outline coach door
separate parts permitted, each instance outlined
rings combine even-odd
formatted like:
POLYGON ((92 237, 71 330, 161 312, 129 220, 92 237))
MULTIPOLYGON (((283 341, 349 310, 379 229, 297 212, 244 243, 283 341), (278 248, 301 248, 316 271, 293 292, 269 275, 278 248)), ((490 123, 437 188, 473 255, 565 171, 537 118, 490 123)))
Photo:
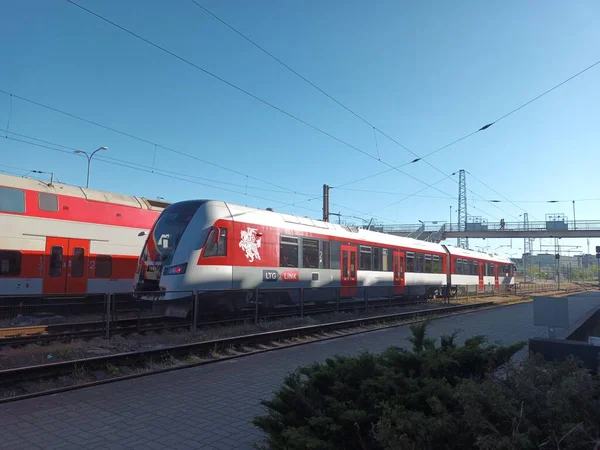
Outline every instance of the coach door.
POLYGON ((405 279, 405 259, 404 252, 394 251, 393 254, 393 275, 394 295, 400 295, 404 293, 405 279))
POLYGON ((357 285, 357 251, 356 247, 346 246, 342 245, 340 253, 341 261, 340 267, 341 271, 341 288, 340 297, 353 297, 356 295, 357 285))
POLYGON ((479 262, 478 265, 478 290, 483 292, 484 288, 484 280, 485 264, 487 263, 479 262))
POLYGON ((50 294, 75 293, 85 293, 87 290, 88 266, 90 240, 49 237, 46 240, 43 294, 50 294))
POLYGON ((499 264, 493 264, 493 268, 494 282, 496 291, 500 290, 499 289, 499 264))

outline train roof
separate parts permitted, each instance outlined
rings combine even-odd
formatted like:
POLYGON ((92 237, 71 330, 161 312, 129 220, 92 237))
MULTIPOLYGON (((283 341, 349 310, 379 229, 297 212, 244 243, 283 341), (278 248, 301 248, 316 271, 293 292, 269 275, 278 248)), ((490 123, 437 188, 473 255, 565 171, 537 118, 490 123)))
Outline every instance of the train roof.
POLYGON ((34 191, 82 198, 93 201, 110 203, 142 209, 160 211, 166 208, 170 203, 158 200, 97 190, 55 182, 51 184, 44 181, 31 178, 18 177, 4 174, 0 174, 0 186, 10 187, 14 188, 34 191))

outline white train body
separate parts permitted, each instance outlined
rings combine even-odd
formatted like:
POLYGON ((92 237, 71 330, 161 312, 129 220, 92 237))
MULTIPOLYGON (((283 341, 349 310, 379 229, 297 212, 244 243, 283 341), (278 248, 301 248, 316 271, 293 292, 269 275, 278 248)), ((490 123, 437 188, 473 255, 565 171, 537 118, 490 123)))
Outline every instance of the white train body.
POLYGON ((507 258, 381 233, 212 200, 194 200, 172 204, 166 208, 150 233, 140 259, 134 289, 148 299, 163 300, 179 299, 191 291, 215 291, 265 289, 338 288, 342 298, 359 296, 366 286, 372 292, 390 293, 396 296, 429 296, 449 286, 465 289, 468 285, 473 293, 505 289, 514 283, 512 263, 507 258))

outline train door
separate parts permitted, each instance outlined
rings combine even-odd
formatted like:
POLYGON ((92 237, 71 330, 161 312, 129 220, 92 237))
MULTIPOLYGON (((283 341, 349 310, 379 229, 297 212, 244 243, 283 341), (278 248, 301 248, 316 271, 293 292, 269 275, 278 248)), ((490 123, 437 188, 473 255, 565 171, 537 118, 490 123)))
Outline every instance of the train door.
POLYGON ((484 281, 485 263, 479 261, 478 266, 478 288, 479 292, 484 290, 484 281))
POLYGON ((89 240, 48 237, 46 240, 43 289, 43 294, 85 293, 87 288, 87 282, 88 274, 86 261, 88 260, 90 243, 89 240))
POLYGON ((495 289, 498 293, 499 289, 499 273, 500 265, 498 264, 494 264, 493 266, 493 270, 494 280, 495 289))
POLYGON ((404 252, 394 251, 393 254, 393 279, 394 291, 393 291, 395 295, 400 295, 404 293, 405 281, 405 256, 404 252))
POLYGON ((87 291, 89 250, 90 244, 90 240, 76 239, 69 239, 69 245, 67 267, 65 293, 84 293, 87 291))
POLYGON ((340 297, 353 297, 356 295, 357 287, 357 251, 356 247, 342 245, 340 253, 341 262, 340 266, 341 274, 341 288, 340 297))

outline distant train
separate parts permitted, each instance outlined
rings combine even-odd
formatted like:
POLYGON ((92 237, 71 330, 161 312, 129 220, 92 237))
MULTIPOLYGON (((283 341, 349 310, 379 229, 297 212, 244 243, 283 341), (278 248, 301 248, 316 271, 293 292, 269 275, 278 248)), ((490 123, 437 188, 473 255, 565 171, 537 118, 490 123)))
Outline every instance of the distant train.
POLYGON ((81 294, 131 291, 131 281, 135 274, 138 258, 145 241, 147 233, 168 203, 142 198, 99 191, 56 183, 49 184, 38 180, 4 175, 0 175, 0 295, 32 295, 81 294))
MULTIPOLYGON (((367 286, 371 295, 379 289, 382 296, 391 294, 398 297, 429 297, 437 293, 460 290, 470 286, 480 292, 505 289, 514 283, 514 267, 509 259, 428 242, 300 217, 246 207, 220 201, 192 200, 172 204, 163 211, 149 234, 139 260, 134 289, 141 298, 174 303, 187 295, 186 291, 203 291, 204 301, 217 303, 229 310, 243 308, 248 299, 239 290, 272 289, 269 300, 276 307, 294 301, 289 297, 300 288, 338 288, 341 299, 360 296, 359 290, 367 286), (214 291, 219 291, 219 295, 210 295, 214 291)), ((318 290, 310 289, 304 294, 315 296, 304 301, 326 301, 318 290)))

